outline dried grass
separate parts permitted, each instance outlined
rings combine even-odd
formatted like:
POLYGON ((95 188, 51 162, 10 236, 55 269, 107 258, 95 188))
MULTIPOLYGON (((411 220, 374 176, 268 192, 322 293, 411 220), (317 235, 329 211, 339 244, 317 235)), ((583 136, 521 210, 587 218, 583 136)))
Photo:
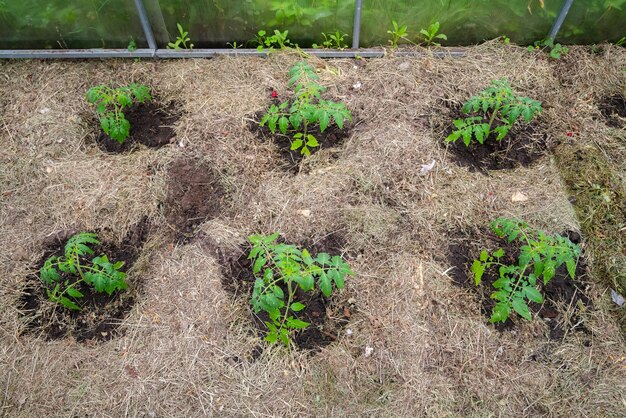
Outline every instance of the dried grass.
MULTIPOLYGON (((285 96, 286 69, 298 58, 279 54, 266 59, 228 58, 159 62, 0 62, 0 184, 3 190, 0 205, 0 364, 1 412, 6 415, 191 416, 618 416, 626 414, 624 339, 609 309, 609 298, 601 282, 590 285, 595 308, 580 315, 590 334, 570 332, 563 342, 548 341, 542 322, 523 323, 513 332, 497 332, 487 323, 471 290, 454 286, 446 271, 447 232, 485 225, 496 216, 518 216, 554 233, 579 227, 556 168, 548 155, 532 167, 483 175, 453 164, 430 125, 442 108, 442 100, 461 101, 486 86, 489 79, 507 76, 518 91, 545 102, 544 126, 554 139, 565 140, 565 130, 582 129, 576 141, 601 141, 615 134, 590 117, 590 96, 623 81, 614 67, 624 67, 625 52, 612 48, 589 64, 584 52, 574 48, 572 61, 577 65, 566 73, 580 94, 561 84, 560 66, 520 49, 489 43, 468 50, 462 59, 390 58, 360 62, 350 60, 314 61, 331 96, 344 100, 356 118, 352 132, 335 161, 325 149, 311 157, 295 177, 277 167, 278 154, 271 144, 259 142, 247 128, 249 117, 268 103, 270 88, 285 96), (24 278, 40 257, 42 241, 51 233, 69 228, 106 229, 109 239, 121 239, 132 225, 145 216, 162 225, 167 167, 174 160, 185 156, 208 160, 222 175, 231 203, 221 216, 202 225, 202 233, 226 247, 236 248, 252 232, 282 231, 289 240, 317 239, 337 230, 344 235, 356 274, 345 293, 357 301, 348 326, 353 332, 313 355, 270 348, 254 361, 251 354, 259 343, 244 299, 231 296, 222 289, 220 266, 201 240, 173 247, 158 235, 143 251, 144 264, 130 278, 143 283, 140 300, 122 326, 126 335, 95 347, 68 340, 49 342, 31 335, 20 335, 23 325, 16 304, 24 278), (157 150, 143 150, 127 155, 104 155, 96 145, 93 118, 81 96, 88 86, 108 80, 141 81, 153 85, 162 101, 176 100, 185 112, 176 127, 178 144, 157 150), (420 167, 435 159, 436 165, 428 176, 419 176, 420 167), (530 197, 525 203, 510 201, 516 191, 530 197)), ((623 174, 623 160, 613 152, 623 148, 605 148, 623 174)))

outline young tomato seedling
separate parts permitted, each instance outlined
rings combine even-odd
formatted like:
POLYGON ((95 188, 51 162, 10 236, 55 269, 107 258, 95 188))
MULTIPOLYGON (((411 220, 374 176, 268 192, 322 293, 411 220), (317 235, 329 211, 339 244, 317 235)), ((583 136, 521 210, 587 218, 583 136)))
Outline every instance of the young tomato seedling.
POLYGON ((489 138, 492 133, 497 134, 495 140, 500 141, 507 135, 517 121, 521 118, 528 124, 536 115, 541 114, 542 108, 541 102, 526 97, 516 96, 513 92, 509 83, 506 79, 500 79, 491 82, 491 86, 477 95, 470 98, 462 107, 462 113, 477 115, 454 120, 455 130, 446 138, 445 142, 455 142, 462 137, 465 145, 469 146, 474 138, 480 145, 489 138))
POLYGON ((543 302, 543 297, 537 288, 537 281, 541 280, 544 286, 555 276, 557 269, 565 263, 569 275, 572 280, 575 276, 577 262, 581 252, 580 246, 571 242, 568 238, 558 235, 548 235, 541 231, 536 231, 531 228, 523 221, 500 218, 491 223, 492 230, 500 237, 506 237, 508 244, 516 240, 522 244, 516 264, 508 264, 504 261, 505 251, 501 248, 489 254, 488 250, 483 250, 478 259, 473 261, 471 269, 476 285, 480 284, 485 271, 497 271, 500 277, 491 285, 496 289, 490 296, 498 302, 493 309, 490 322, 506 322, 512 310, 524 318, 530 321, 532 317, 527 304, 527 300, 538 303, 543 302))
POLYGON ((288 85, 294 89, 295 98, 291 102, 287 101, 283 102, 278 105, 271 105, 268 111, 261 119, 260 126, 268 126, 271 132, 275 134, 277 126, 283 135, 291 132, 293 140, 291 146, 291 150, 301 150, 301 154, 310 155, 310 149, 319 146, 319 142, 311 132, 312 126, 319 125, 320 132, 324 132, 333 121, 339 128, 343 130, 345 120, 352 121, 351 114, 344 104, 322 99, 321 94, 327 89, 318 83, 319 78, 312 66, 302 60, 293 66, 289 72, 290 79, 288 85))
POLYGON ((252 296, 250 302, 254 313, 267 312, 270 321, 265 321, 268 330, 265 340, 271 343, 280 341, 288 347, 290 343, 290 335, 293 330, 307 328, 310 324, 297 318, 297 313, 302 311, 307 307, 296 298, 298 288, 305 292, 312 292, 318 288, 325 297, 330 297, 334 288, 343 289, 345 277, 353 274, 348 264, 339 256, 331 256, 326 253, 319 253, 315 258, 305 249, 300 249, 295 246, 276 242, 279 234, 275 233, 269 236, 255 235, 249 237, 252 248, 248 257, 252 262, 255 281, 252 296))
POLYGON ((91 244, 98 245, 97 234, 82 232, 71 237, 66 243, 63 256, 54 256, 47 259, 39 273, 39 278, 46 286, 49 299, 73 310, 81 310, 77 302, 85 296, 78 288, 83 283, 91 287, 97 292, 101 293, 105 292, 110 296, 117 290, 124 290, 128 287, 125 280, 126 274, 120 270, 124 263, 120 262, 111 263, 106 255, 95 256, 90 262, 87 258, 95 253, 90 247, 91 244))
POLYGON ((124 116, 123 109, 130 107, 134 102, 141 103, 152 100, 149 87, 134 83, 127 86, 113 88, 107 85, 101 85, 90 88, 86 94, 86 98, 89 103, 95 105, 103 131, 113 139, 121 143, 127 139, 130 133, 130 123, 124 116))

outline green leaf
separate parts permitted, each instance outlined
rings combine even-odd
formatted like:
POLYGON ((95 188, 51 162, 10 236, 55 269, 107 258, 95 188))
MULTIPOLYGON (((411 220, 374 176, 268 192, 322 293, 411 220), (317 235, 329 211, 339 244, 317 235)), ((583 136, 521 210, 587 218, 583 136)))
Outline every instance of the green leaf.
POLYGON ((81 293, 81 292, 76 289, 72 287, 70 287, 66 289, 66 293, 71 297, 76 298, 81 298, 85 296, 81 293))
POLYGON ((541 294, 535 287, 529 286, 525 286, 523 289, 525 294, 528 299, 532 301, 537 303, 541 303, 543 300, 543 298, 541 294))
POLYGON ((329 278, 325 272, 320 273, 319 285, 320 289, 324 295, 325 296, 329 298, 332 292, 332 287, 331 282, 329 278))
POLYGON ((265 257, 261 256, 258 258, 257 258, 254 264, 253 269, 253 274, 257 274, 265 264, 267 260, 266 259, 265 257))
POLYGON ((289 126, 289 121, 286 116, 281 116, 278 122, 279 126, 279 128, 282 134, 286 134, 287 130, 289 126))
POLYGON ((290 309, 295 312, 298 312, 302 310, 306 307, 305 305, 299 302, 296 302, 291 304, 290 309))
POLYGON ((479 260, 482 262, 486 262, 487 261, 489 256, 487 251, 486 250, 482 250, 480 254, 479 260))
POLYGON ((508 302, 499 302, 494 306, 490 320, 491 323, 502 322, 506 322, 509 316, 511 307, 508 302))
POLYGON ((273 288, 274 295, 278 298, 281 299, 285 298, 284 297, 284 293, 282 289, 278 286, 276 284, 273 288))
POLYGON ((315 137, 313 135, 309 134, 307 136, 307 143, 306 143, 308 147, 315 147, 319 146, 319 144, 315 137))
POLYGON ((523 299, 519 298, 514 298, 512 301, 512 306, 515 311, 516 312, 521 316, 526 319, 530 321, 532 320, 532 317, 528 307, 526 303, 523 299))
POLYGON ((291 317, 289 317, 286 321, 286 323, 289 328, 296 329, 302 329, 307 327, 311 324, 310 323, 291 317))
POLYGON ((480 285, 482 276, 483 276, 485 270, 485 266, 478 260, 474 260, 473 264, 472 265, 471 270, 474 275, 474 280, 476 285, 480 285))
POLYGON ((544 285, 545 285, 554 277, 555 273, 555 267, 553 263, 551 262, 546 262, 544 268, 543 273, 543 277, 544 285))
POLYGON ((60 304, 69 309, 74 310, 81 310, 81 308, 75 303, 66 297, 61 297, 58 301, 60 304))
POLYGON ((329 124, 330 120, 330 115, 326 112, 322 111, 319 116, 320 130, 320 132, 324 132, 327 128, 329 124))
POLYGON ((297 139, 293 141, 290 148, 292 151, 295 150, 299 149, 303 144, 303 140, 299 139, 297 139))
POLYGON ((566 260, 566 265, 568 273, 571 279, 573 279, 575 278, 576 270, 576 261, 572 258, 570 258, 566 260))

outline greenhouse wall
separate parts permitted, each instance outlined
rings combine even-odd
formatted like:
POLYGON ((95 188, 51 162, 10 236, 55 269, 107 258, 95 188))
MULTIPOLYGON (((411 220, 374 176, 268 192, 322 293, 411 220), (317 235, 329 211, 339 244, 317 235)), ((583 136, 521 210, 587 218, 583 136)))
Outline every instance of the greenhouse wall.
MULTIPOLYGON (((356 0, 143 0, 158 46, 163 48, 178 35, 177 23, 187 30, 196 48, 230 48, 235 42, 245 47, 255 47, 254 38, 259 30, 288 30, 290 40, 305 48, 321 41, 322 33, 341 32, 351 44, 356 0)), ((360 47, 386 45, 392 20, 408 27, 408 40, 419 43, 419 30, 436 21, 441 22, 441 31, 448 36, 447 46, 473 44, 504 35, 521 45, 546 37, 561 8, 563 0, 363 0, 360 33, 360 47)), ((58 49, 147 47, 147 43, 134 2, 130 0, 0 0, 0 49, 58 49)), ((560 42, 586 44, 617 40, 625 36, 626 18, 626 0, 575 0, 557 38, 560 42)))

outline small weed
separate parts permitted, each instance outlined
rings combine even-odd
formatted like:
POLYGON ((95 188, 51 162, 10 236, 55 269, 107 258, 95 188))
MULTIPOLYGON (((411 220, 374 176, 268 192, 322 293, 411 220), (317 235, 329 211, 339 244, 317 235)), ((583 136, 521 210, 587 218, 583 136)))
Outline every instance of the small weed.
POLYGON ((297 47, 297 44, 292 44, 288 38, 288 29, 282 32, 278 30, 274 30, 273 35, 269 35, 265 30, 260 30, 257 34, 254 41, 258 44, 257 51, 263 51, 267 49, 269 53, 275 49, 284 50, 288 48, 297 47))
POLYGON ((497 134, 496 141, 503 139, 508 133, 517 121, 521 118, 527 123, 542 111, 541 102, 525 97, 515 95, 506 79, 500 79, 491 82, 491 86, 477 95, 472 97, 463 105, 462 110, 463 114, 479 114, 479 116, 472 116, 461 119, 457 119, 453 122, 456 129, 446 138, 446 142, 455 142, 462 137, 465 145, 469 146, 473 138, 482 145, 493 132, 497 134))
POLYGON ((321 99, 321 95, 327 88, 318 84, 319 78, 313 67, 303 60, 293 66, 289 72, 290 79, 288 85, 294 88, 295 98, 292 103, 285 101, 278 105, 273 104, 259 122, 261 127, 267 125, 272 133, 276 132, 277 127, 282 134, 286 135, 289 131, 294 132, 291 147, 292 151, 300 149, 302 154, 310 156, 310 148, 319 146, 317 139, 310 132, 311 125, 319 124, 320 131, 324 132, 333 120, 339 128, 343 129, 345 120, 352 120, 351 115, 343 103, 338 103, 321 99))
POLYGON ((188 38, 189 32, 185 31, 180 23, 177 23, 177 27, 179 32, 179 36, 177 37, 175 42, 169 42, 166 49, 173 49, 177 50, 186 49, 193 49, 194 45, 189 37, 188 38))
POLYGON ((550 57, 554 59, 560 59, 561 57, 569 52, 569 48, 563 46, 559 43, 555 44, 553 39, 547 37, 547 39, 536 41, 531 45, 527 47, 529 52, 537 51, 541 51, 545 50, 549 52, 550 57))
POLYGON ((47 259, 39 273, 39 278, 47 286, 47 294, 50 300, 72 310, 81 310, 77 302, 85 295, 77 288, 83 283, 91 287, 98 293, 106 292, 109 296, 118 290, 124 290, 128 287, 125 280, 126 274, 120 270, 124 262, 111 263, 106 255, 95 256, 90 262, 86 257, 95 254, 90 247, 91 244, 100 245, 96 234, 83 232, 71 237, 66 244, 63 256, 54 256, 47 259))
POLYGON ((345 38, 349 36, 346 34, 342 34, 338 31, 334 32, 336 33, 327 34, 323 32, 322 33, 324 40, 321 45, 313 44, 313 48, 337 49, 342 50, 347 48, 350 46, 345 42, 345 38))
POLYGON ((520 253, 516 264, 508 264, 503 261, 506 252, 501 248, 489 254, 486 249, 481 252, 479 259, 473 261, 471 269, 476 285, 480 285, 485 271, 492 270, 497 270, 500 278, 491 284, 496 289, 490 296, 497 301, 493 309, 490 322, 506 322, 512 310, 525 319, 532 320, 527 301, 542 303, 543 297, 537 287, 537 282, 540 278, 544 287, 555 275, 557 269, 565 263, 570 279, 575 277, 576 266, 581 253, 580 246, 571 242, 567 237, 556 235, 552 236, 540 231, 535 231, 522 221, 499 218, 491 224, 492 230, 500 237, 506 237, 508 244, 516 240, 523 244, 520 248, 520 253))
POLYGON ((233 49, 239 49, 243 47, 243 45, 239 44, 235 41, 232 43, 225 44, 233 49))
POLYGON ((625 46, 626 44, 626 37, 622 37, 617 41, 615 43, 616 46, 625 46))
POLYGON ((296 299, 296 295, 298 288, 305 292, 313 292, 317 287, 325 297, 330 297, 334 288, 343 289, 345 277, 353 274, 348 264, 339 256, 331 256, 326 253, 319 253, 315 258, 305 249, 300 249, 295 246, 276 242, 279 234, 275 233, 269 236, 255 235, 249 237, 252 248, 248 257, 252 261, 255 280, 252 296, 250 302, 254 313, 267 312, 270 321, 265 321, 268 331, 265 340, 271 343, 281 342, 286 346, 291 345, 290 335, 292 331, 307 328, 310 324, 297 318, 297 313, 302 311, 307 307, 296 299))
POLYGON ((133 52, 137 49, 137 45, 135 40, 131 36, 131 38, 128 44, 127 49, 129 52, 133 52))
POLYGON ((394 49, 398 47, 398 42, 401 40, 407 40, 408 33, 407 32, 407 25, 401 25, 403 26, 398 25, 397 21, 393 20, 392 23, 392 29, 386 32, 392 36, 389 40, 390 47, 394 49))
POLYGON ((115 88, 105 85, 101 85, 90 88, 86 94, 86 98, 89 103, 95 105, 101 124, 103 131, 113 139, 121 143, 123 143, 130 134, 130 122, 126 119, 122 110, 129 107, 135 102, 142 103, 151 100, 150 88, 146 86, 138 84, 129 84, 131 85, 115 88))
POLYGON ((440 23, 441 22, 437 21, 429 25, 427 29, 421 29, 420 32, 424 37, 423 43, 427 46, 434 46, 439 47, 442 45, 435 41, 438 39, 447 40, 447 35, 442 33, 438 33, 440 28, 440 23))

